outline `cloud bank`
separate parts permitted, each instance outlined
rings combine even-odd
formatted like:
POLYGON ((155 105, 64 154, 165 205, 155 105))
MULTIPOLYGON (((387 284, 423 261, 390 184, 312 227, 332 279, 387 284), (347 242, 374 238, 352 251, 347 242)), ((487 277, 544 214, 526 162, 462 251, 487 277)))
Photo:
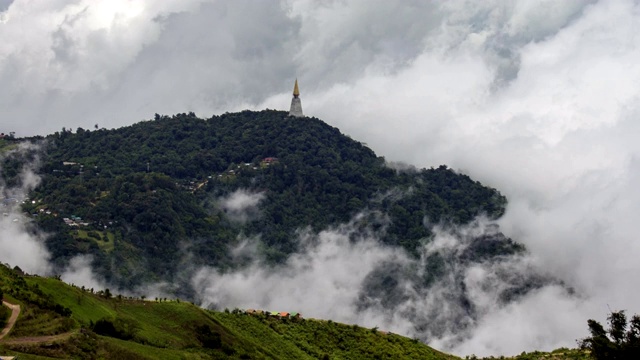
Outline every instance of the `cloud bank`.
POLYGON ((499 226, 510 236, 526 244, 536 262, 574 288, 579 297, 566 297, 561 291, 545 288, 532 297, 485 316, 460 351, 497 354, 505 350, 496 330, 506 328, 522 349, 571 345, 586 333, 586 318, 604 319, 609 306, 638 314, 638 287, 630 286, 640 274, 634 222, 640 214, 640 193, 635 185, 640 177, 638 132, 640 67, 640 7, 635 1, 444 1, 279 1, 48 1, 18 0, 0 3, 0 113, 3 132, 16 131, 18 136, 49 133, 64 127, 120 126, 161 113, 195 112, 201 116, 243 109, 287 108, 294 77, 299 78, 305 114, 316 116, 368 145, 385 158, 425 167, 447 164, 504 193, 511 202, 499 226), (554 329, 556 338, 522 336, 528 329, 554 329))
POLYGON ((491 240, 478 238, 485 236, 496 236, 496 226, 483 218, 461 228, 434 227, 435 237, 423 246, 417 260, 400 249, 383 245, 375 232, 362 230, 356 217, 353 222, 317 233, 304 232, 299 235, 301 249, 281 265, 268 265, 259 255, 249 264, 239 269, 222 271, 214 268, 201 268, 194 277, 193 284, 203 306, 220 310, 224 308, 261 309, 271 311, 296 311, 308 318, 329 319, 394 332, 420 339, 442 349, 462 354, 518 353, 543 347, 565 345, 564 338, 571 333, 563 321, 572 320, 569 326, 573 332, 583 326, 574 319, 582 314, 574 306, 581 300, 561 284, 553 281, 542 269, 537 261, 526 253, 497 258, 473 259, 477 244, 491 240), (566 315, 559 317, 552 314, 539 315, 551 305, 566 315))

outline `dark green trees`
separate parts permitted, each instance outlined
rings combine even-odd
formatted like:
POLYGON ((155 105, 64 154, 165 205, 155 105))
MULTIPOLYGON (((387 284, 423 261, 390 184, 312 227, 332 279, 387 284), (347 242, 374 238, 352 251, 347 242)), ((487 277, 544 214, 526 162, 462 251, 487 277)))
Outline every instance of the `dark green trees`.
POLYGON ((580 341, 580 347, 589 350, 595 359, 640 359, 640 316, 634 315, 628 324, 624 311, 611 312, 608 317, 609 329, 605 330, 601 324, 592 319, 588 320, 588 325, 591 336, 580 341))
POLYGON ((1 329, 5 326, 8 319, 11 313, 11 310, 8 308, 2 305, 0 305, 0 329, 1 329))
POLYGON ((2 302, 3 297, 3 293, 1 289, 0 290, 0 328, 4 326, 9 315, 9 309, 3 306, 1 302, 2 302))
MULTIPOLYGON (((482 214, 495 219, 503 214, 506 200, 500 193, 446 167, 396 171, 365 145, 348 137, 335 128, 315 118, 295 119, 283 112, 267 110, 259 112, 246 111, 199 119, 191 113, 163 116, 118 129, 79 129, 74 133, 67 130, 47 136, 40 149, 42 183, 28 195, 33 200, 23 205, 23 210, 34 218, 34 223, 48 235, 47 244, 55 266, 62 268, 77 254, 91 254, 93 268, 109 282, 124 288, 131 288, 148 281, 168 280, 185 269, 185 258, 195 267, 203 265, 221 267, 231 266, 233 262, 228 250, 241 236, 260 237, 268 261, 280 262, 299 249, 298 229, 309 229, 317 232, 337 224, 348 223, 358 214, 364 214, 355 226, 373 229, 384 244, 401 247, 417 256, 418 250, 431 235, 430 224, 446 223, 465 224, 482 214), (242 220, 234 219, 220 203, 239 191, 261 198, 242 220)), ((0 162, 5 184, 19 183, 22 164, 36 154, 17 155, 15 159, 9 156, 0 162)), ((502 241, 500 246, 478 248, 480 254, 501 255, 520 251, 514 244, 502 241)))

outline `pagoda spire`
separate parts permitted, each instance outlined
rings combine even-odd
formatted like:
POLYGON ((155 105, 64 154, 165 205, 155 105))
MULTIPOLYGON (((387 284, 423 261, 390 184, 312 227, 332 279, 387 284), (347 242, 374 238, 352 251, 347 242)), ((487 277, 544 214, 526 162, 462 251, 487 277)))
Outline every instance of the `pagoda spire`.
POLYGON ((297 78, 296 78, 293 92, 293 96, 295 97, 299 97, 300 94, 298 84, 297 78))
POLYGON ((297 77, 296 79, 293 92, 293 96, 290 109, 289 116, 298 117, 304 117, 302 110, 301 101, 299 97, 300 94, 298 84, 297 77))

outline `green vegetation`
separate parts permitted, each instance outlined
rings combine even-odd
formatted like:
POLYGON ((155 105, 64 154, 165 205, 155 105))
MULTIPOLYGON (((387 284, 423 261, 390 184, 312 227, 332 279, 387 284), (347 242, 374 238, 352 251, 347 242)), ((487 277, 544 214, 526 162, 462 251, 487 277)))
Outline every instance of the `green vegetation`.
POLYGON ((8 308, 4 306, 3 307, 0 301, 0 328, 2 328, 5 326, 8 319, 11 313, 11 310, 8 308))
MULTIPOLYGON (((18 355, 23 359, 71 358, 76 359, 324 359, 458 359, 452 356, 438 352, 419 342, 401 336, 380 331, 326 321, 297 318, 284 319, 259 315, 250 315, 240 311, 222 312, 207 311, 185 301, 148 301, 108 295, 106 289, 97 292, 68 285, 56 279, 39 277, 24 277, 0 264, 0 283, 4 289, 18 285, 20 297, 10 299, 25 308, 37 308, 43 300, 71 311, 69 317, 42 312, 36 322, 43 325, 55 323, 57 318, 63 318, 72 323, 70 327, 56 332, 56 338, 45 338, 15 330, 26 326, 21 323, 30 321, 30 316, 21 316, 7 339, 0 340, 0 353, 18 355)), ((36 328, 30 323, 29 327, 32 332, 36 328)), ((42 331, 40 335, 50 335, 42 331)))
POLYGON ((475 356, 467 356, 466 359, 473 360, 492 360, 496 359, 515 360, 585 360, 592 359, 589 352, 581 349, 576 349, 561 348, 548 352, 535 351, 531 352, 523 352, 519 355, 511 357, 507 357, 503 356, 497 357, 492 356, 490 357, 479 358, 475 356))
MULTIPOLYGON (((354 226, 375 231, 386 244, 402 247, 417 257, 417 250, 431 235, 429 223, 467 223, 480 213, 495 218, 502 215, 506 201, 498 192, 444 166, 430 169, 397 171, 387 167, 384 160, 367 147, 315 118, 288 118, 285 112, 268 110, 259 112, 246 111, 201 119, 190 113, 170 117, 157 115, 154 119, 118 129, 89 131, 80 128, 74 133, 66 129, 41 139, 30 139, 41 145, 42 181, 22 208, 34 217, 38 226, 50 234, 46 243, 57 266, 63 267, 76 254, 92 254, 94 268, 110 283, 126 289, 151 280, 177 281, 172 276, 182 269, 184 249, 188 249, 190 265, 211 265, 221 268, 234 266, 227 249, 242 235, 260 235, 265 255, 270 262, 281 262, 298 249, 296 230, 309 227, 315 231, 352 220, 357 213, 364 213, 354 226), (218 200, 241 189, 263 197, 255 214, 240 222, 220 207, 218 200)), ((39 151, 34 148, 6 156, 2 161, 2 175, 8 185, 20 183, 20 172, 24 163, 34 158, 39 151)), ((478 261, 523 250, 521 246, 504 237, 496 237, 477 249, 469 260, 478 261)), ((179 296, 190 297, 187 290, 179 296)))
POLYGON ((9 137, 2 137, 4 138, 0 138, 0 154, 11 150, 17 147, 17 143, 16 139, 12 137, 8 138, 9 137))
POLYGON ((244 334, 249 336, 246 340, 257 339, 263 339, 270 353, 276 354, 284 350, 290 359, 376 359, 456 359, 458 358, 444 354, 408 338, 393 334, 361 327, 355 325, 351 326, 330 321, 297 319, 281 319, 259 315, 251 315, 237 314, 231 313, 211 313, 214 318, 236 330, 245 329, 244 334), (279 342, 286 340, 287 349, 281 348, 279 342))
POLYGON ((20 320, 13 328, 11 335, 22 336, 31 335, 35 336, 40 335, 53 335, 62 333, 71 330, 74 326, 74 322, 70 319, 71 313, 70 309, 57 303, 52 296, 42 290, 37 284, 29 283, 21 276, 19 268, 12 270, 2 265, 0 268, 0 289, 3 292, 5 300, 20 305, 22 309, 20 316, 20 320))
POLYGON ((636 359, 640 358, 640 316, 634 315, 627 324, 627 318, 624 311, 611 312, 608 317, 609 329, 605 330, 601 324, 592 319, 588 320, 588 325, 591 336, 584 339, 580 342, 581 348, 589 350, 594 359, 636 359))

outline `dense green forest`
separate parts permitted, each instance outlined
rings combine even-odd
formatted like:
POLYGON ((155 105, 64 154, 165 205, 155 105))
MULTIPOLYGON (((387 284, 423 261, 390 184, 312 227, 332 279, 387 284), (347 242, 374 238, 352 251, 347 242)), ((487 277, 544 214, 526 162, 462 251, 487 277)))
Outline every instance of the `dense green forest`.
MULTIPOLYGON (((23 147, 21 151, 12 151, 20 139, 4 144, 2 175, 9 186, 20 186, 22 166, 37 159, 42 180, 23 207, 35 220, 37 227, 49 233, 47 244, 55 263, 61 268, 76 254, 92 254, 97 271, 111 283, 127 288, 153 279, 175 281, 176 274, 190 266, 206 264, 222 268, 235 266, 229 255, 229 248, 238 242, 239 236, 260 235, 263 252, 271 262, 281 262, 298 249, 296 230, 307 228, 317 231, 332 225, 349 222, 360 213, 356 226, 373 230, 385 244, 402 246, 411 255, 431 236, 431 225, 439 223, 465 224, 481 213, 495 219, 503 214, 506 200, 500 193, 444 166, 428 169, 393 170, 370 149, 316 118, 293 118, 280 111, 266 110, 258 112, 229 113, 207 119, 197 118, 193 113, 163 116, 118 129, 65 129, 43 138, 28 139, 39 146, 23 147), (254 213, 239 220, 220 205, 221 200, 238 191, 260 198, 254 213)), ((477 250, 469 257, 481 259, 522 251, 522 247, 502 235, 478 243, 477 250)))

